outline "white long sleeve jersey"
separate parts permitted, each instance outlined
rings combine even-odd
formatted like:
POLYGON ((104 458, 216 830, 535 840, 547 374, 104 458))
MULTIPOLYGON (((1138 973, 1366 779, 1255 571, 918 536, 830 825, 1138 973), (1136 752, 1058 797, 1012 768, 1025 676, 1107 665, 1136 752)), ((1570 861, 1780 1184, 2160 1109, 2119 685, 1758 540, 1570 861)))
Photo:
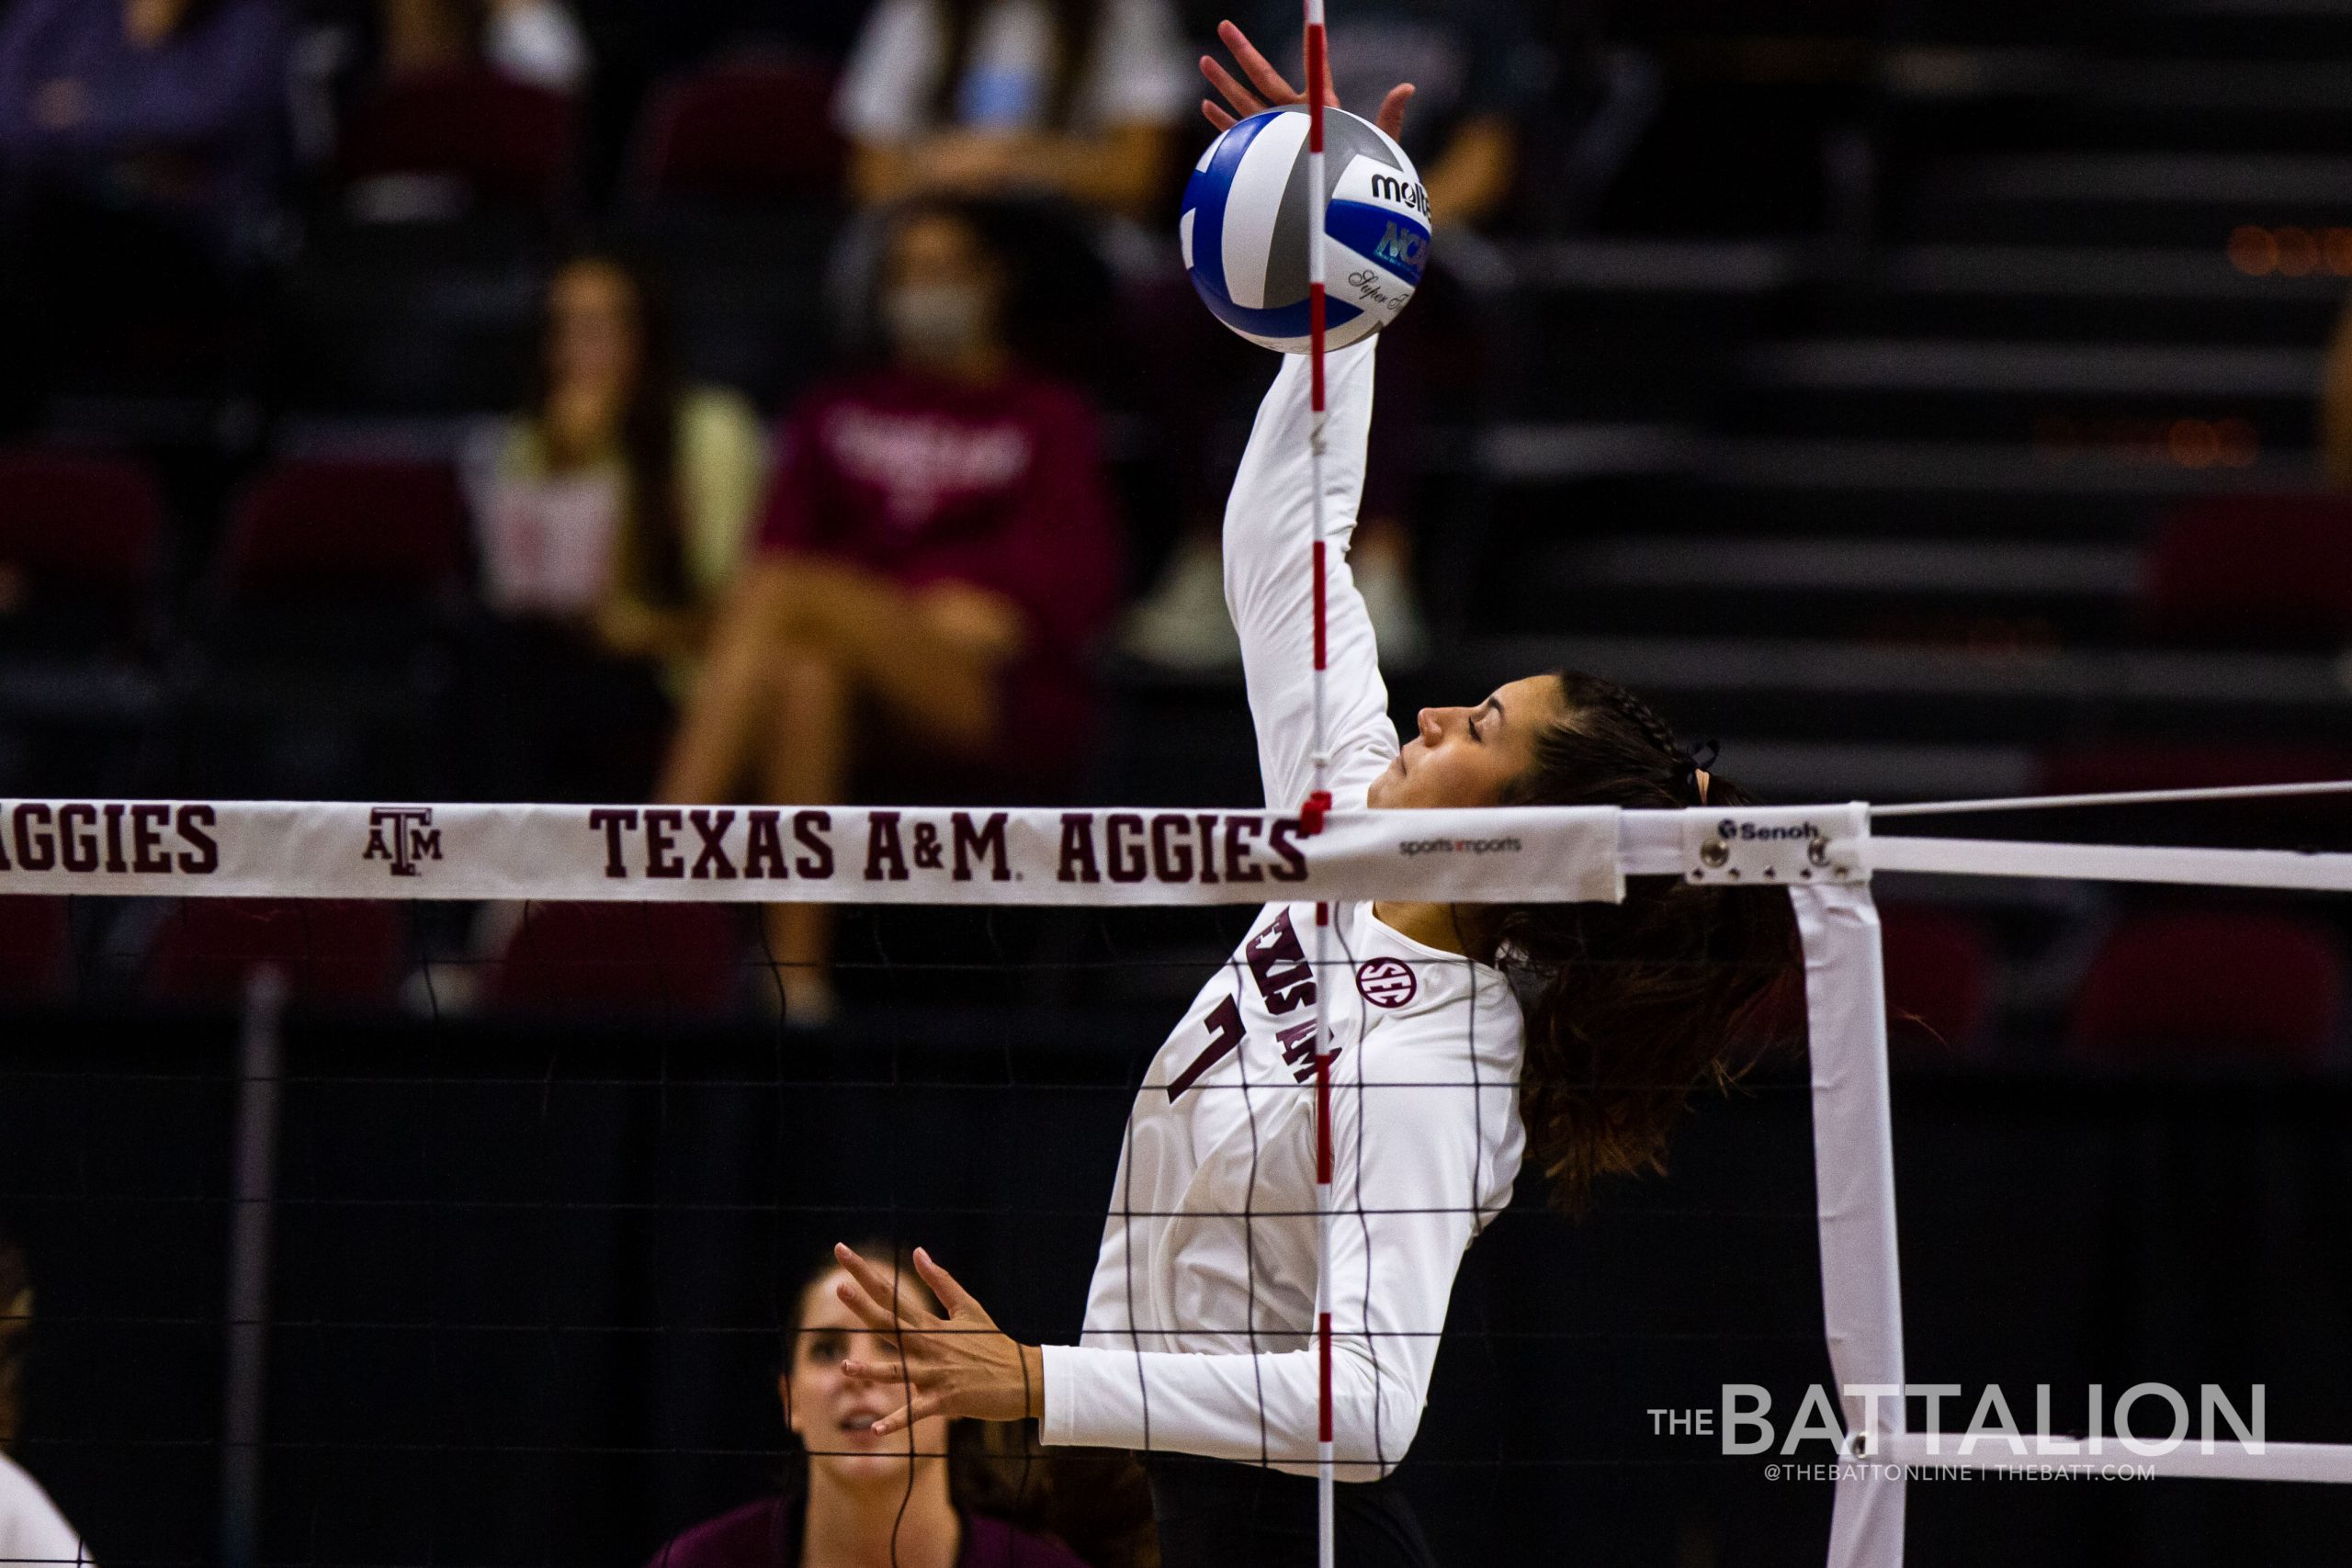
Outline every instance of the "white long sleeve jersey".
MULTIPOLYGON (((1334 1135, 1333 1418, 1338 1475, 1351 1481, 1385 1475, 1405 1454, 1419 1421, 1456 1271, 1469 1242, 1509 1201, 1524 1144, 1516 1101, 1523 1024, 1510 986, 1495 969, 1415 942, 1376 919, 1369 904, 1333 905, 1326 969, 1317 975, 1314 904, 1269 904, 1153 1059, 1130 1118, 1079 1347, 1046 1347, 1044 1436, 1046 1442, 1181 1451, 1313 1473, 1318 1431, 1316 1142, 1312 1054, 1317 986, 1327 983, 1334 1135)), ((1224 540, 1227 602, 1241 639, 1268 807, 1295 810, 1311 788, 1313 732, 1307 359, 1289 355, 1261 406, 1227 506, 1224 540)), ((1361 486, 1372 401, 1374 343, 1329 355, 1328 519, 1339 548, 1327 597, 1329 784, 1336 810, 1356 808, 1398 750, 1368 616, 1343 563, 1361 486)))

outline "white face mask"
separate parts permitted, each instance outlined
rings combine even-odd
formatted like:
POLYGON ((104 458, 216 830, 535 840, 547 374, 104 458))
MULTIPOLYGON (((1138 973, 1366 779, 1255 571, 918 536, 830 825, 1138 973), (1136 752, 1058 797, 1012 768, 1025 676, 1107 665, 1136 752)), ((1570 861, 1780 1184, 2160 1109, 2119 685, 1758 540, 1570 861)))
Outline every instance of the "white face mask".
POLYGON ((880 316, 889 337, 901 357, 922 365, 953 361, 984 342, 989 327, 989 301, 983 289, 965 283, 906 284, 886 291, 879 303, 880 316))

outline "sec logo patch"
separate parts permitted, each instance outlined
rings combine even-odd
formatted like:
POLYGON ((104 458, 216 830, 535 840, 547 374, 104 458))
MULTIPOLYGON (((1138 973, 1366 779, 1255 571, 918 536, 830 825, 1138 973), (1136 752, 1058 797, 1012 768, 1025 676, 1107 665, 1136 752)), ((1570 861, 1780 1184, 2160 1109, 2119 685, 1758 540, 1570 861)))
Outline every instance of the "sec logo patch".
POLYGON ((1410 966, 1403 961, 1393 958, 1379 958, 1358 964, 1355 974, 1358 989, 1366 1000, 1378 1007, 1392 1010, 1405 1006, 1417 996, 1418 981, 1410 966))

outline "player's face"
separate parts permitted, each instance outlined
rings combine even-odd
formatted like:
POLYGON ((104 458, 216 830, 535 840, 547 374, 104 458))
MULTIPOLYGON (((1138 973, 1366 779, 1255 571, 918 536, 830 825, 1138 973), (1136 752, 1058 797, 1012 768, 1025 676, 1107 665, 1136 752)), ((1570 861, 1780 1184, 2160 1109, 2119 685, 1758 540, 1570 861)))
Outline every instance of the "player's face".
POLYGON ((1421 709, 1415 735, 1369 790, 1368 805, 1385 808, 1476 807, 1499 804, 1510 784, 1533 764, 1535 739, 1564 716, 1559 683, 1554 676, 1539 675, 1507 683, 1476 706, 1421 709))
POLYGON ((899 1408, 903 1402, 895 1387, 853 1382, 840 1372, 843 1359, 895 1362, 899 1358, 895 1337, 868 1331, 839 1299, 836 1288, 851 1280, 845 1271, 835 1271, 812 1285, 806 1293, 792 1365, 780 1383, 788 1425, 808 1452, 811 1468, 834 1483, 906 1485, 910 1449, 918 1456, 944 1455, 947 1442, 948 1418, 935 1416, 914 1422, 910 1430, 877 1438, 870 1430, 874 1423, 899 1408))

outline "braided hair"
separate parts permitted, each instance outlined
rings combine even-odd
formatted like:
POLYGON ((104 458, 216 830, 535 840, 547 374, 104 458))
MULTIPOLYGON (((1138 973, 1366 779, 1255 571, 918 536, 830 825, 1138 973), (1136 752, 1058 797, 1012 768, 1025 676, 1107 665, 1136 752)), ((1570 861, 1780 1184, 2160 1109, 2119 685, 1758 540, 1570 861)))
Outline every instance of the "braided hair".
MULTIPOLYGON (((1758 1055, 1758 1024, 1802 969, 1793 915, 1785 898, 1660 876, 1629 877, 1623 902, 1471 907, 1463 911, 1473 945, 1510 976, 1527 1022, 1520 1100, 1532 1161, 1547 1177, 1556 1206, 1580 1213, 1603 1177, 1663 1172, 1668 1135, 1697 1086, 1730 1087, 1758 1055)), ((1612 805, 1631 809, 1752 805, 1750 796, 1718 773, 1702 780, 1671 726, 1651 706, 1619 685, 1581 672, 1558 672, 1564 716, 1535 741, 1533 763, 1506 795, 1506 805, 1612 805)))

